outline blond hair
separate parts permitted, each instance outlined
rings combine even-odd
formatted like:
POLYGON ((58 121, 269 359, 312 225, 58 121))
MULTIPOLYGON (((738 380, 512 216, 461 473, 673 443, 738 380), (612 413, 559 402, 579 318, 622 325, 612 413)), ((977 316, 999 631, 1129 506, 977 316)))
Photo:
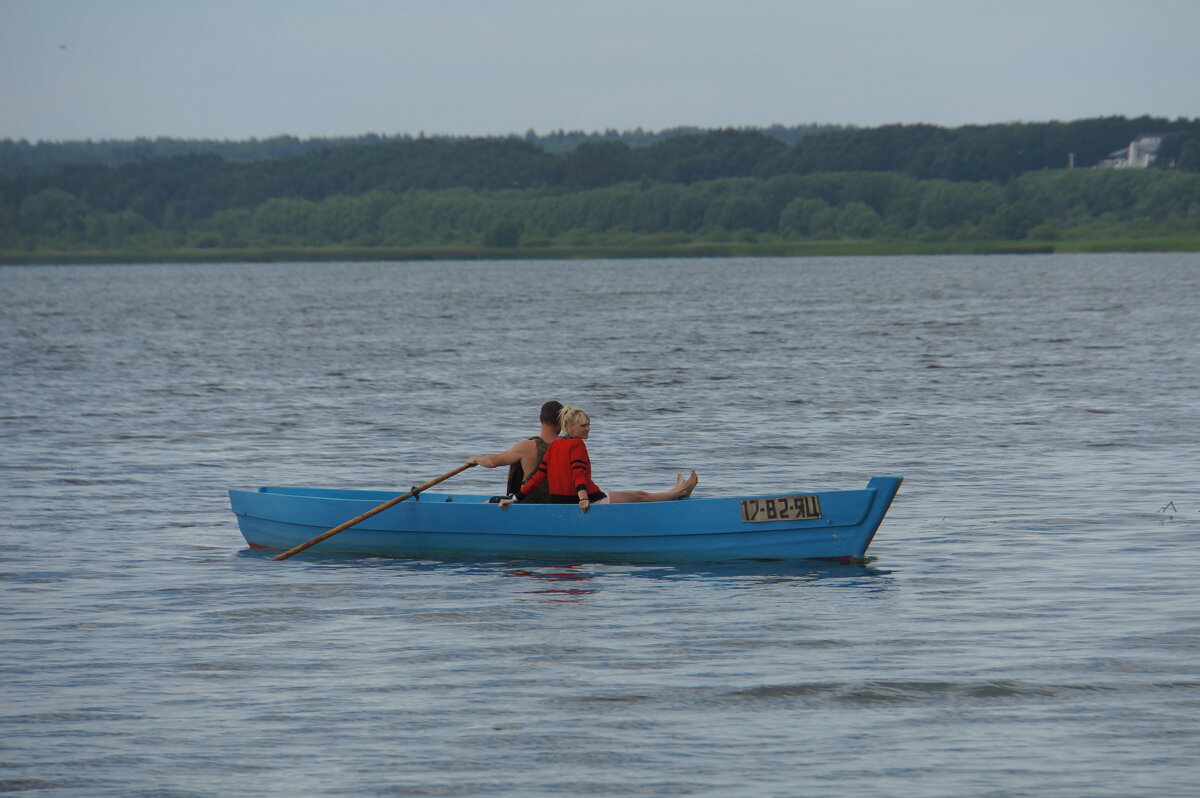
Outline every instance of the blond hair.
POLYGON ((580 423, 582 419, 586 419, 590 420, 590 416, 587 412, 580 408, 568 405, 564 405, 562 409, 559 413, 559 422, 561 429, 565 432, 568 426, 580 423))

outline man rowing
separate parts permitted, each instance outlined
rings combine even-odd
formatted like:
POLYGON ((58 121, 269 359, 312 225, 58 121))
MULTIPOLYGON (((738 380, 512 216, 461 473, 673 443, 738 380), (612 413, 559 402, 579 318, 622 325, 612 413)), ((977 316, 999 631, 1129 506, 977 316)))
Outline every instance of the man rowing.
MULTIPOLYGON (((516 442, 506 451, 489 455, 475 455, 468 458, 466 463, 491 468, 508 464, 507 494, 515 494, 528 479, 534 474, 544 458, 547 448, 558 436, 561 428, 559 418, 563 406, 560 402, 552 400, 542 405, 539 417, 541 428, 538 435, 516 442)), ((543 485, 530 492, 523 500, 527 503, 545 503, 550 499, 547 486, 543 485)))

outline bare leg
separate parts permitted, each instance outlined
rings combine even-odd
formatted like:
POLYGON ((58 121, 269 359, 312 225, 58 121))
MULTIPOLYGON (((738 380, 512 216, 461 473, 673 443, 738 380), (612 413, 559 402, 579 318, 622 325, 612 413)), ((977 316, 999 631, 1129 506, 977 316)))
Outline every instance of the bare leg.
POLYGON ((698 482, 698 478, 694 469, 686 480, 682 475, 677 475, 676 483, 672 488, 666 491, 654 493, 643 491, 614 491, 609 493, 610 501, 615 504, 620 503, 663 501, 675 500, 689 496, 698 482))

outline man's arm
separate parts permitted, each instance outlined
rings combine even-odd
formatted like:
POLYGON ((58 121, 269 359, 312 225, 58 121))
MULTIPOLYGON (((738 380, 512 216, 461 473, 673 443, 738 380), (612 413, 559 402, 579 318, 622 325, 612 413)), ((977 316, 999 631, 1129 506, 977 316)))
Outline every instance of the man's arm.
POLYGON ((534 442, 527 439, 516 443, 506 451, 500 453, 487 455, 475 455, 468 458, 466 463, 491 468, 504 465, 510 465, 521 461, 523 457, 531 453, 534 442))

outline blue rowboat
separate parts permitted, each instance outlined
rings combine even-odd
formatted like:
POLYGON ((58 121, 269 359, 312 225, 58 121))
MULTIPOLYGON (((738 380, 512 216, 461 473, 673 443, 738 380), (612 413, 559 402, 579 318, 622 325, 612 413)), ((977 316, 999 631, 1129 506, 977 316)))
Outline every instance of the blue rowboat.
MULTIPOLYGON (((862 560, 903 479, 899 477, 873 477, 864 490, 767 494, 729 498, 689 498, 673 501, 592 506, 586 514, 574 505, 518 504, 502 510, 481 495, 421 492, 311 547, 313 552, 361 554, 411 558, 500 558, 542 560, 649 562, 674 561, 718 561, 753 558, 862 560)), ((256 490, 229 490, 231 505, 245 539, 251 548, 289 550, 398 496, 384 491, 264 487, 256 490)))

